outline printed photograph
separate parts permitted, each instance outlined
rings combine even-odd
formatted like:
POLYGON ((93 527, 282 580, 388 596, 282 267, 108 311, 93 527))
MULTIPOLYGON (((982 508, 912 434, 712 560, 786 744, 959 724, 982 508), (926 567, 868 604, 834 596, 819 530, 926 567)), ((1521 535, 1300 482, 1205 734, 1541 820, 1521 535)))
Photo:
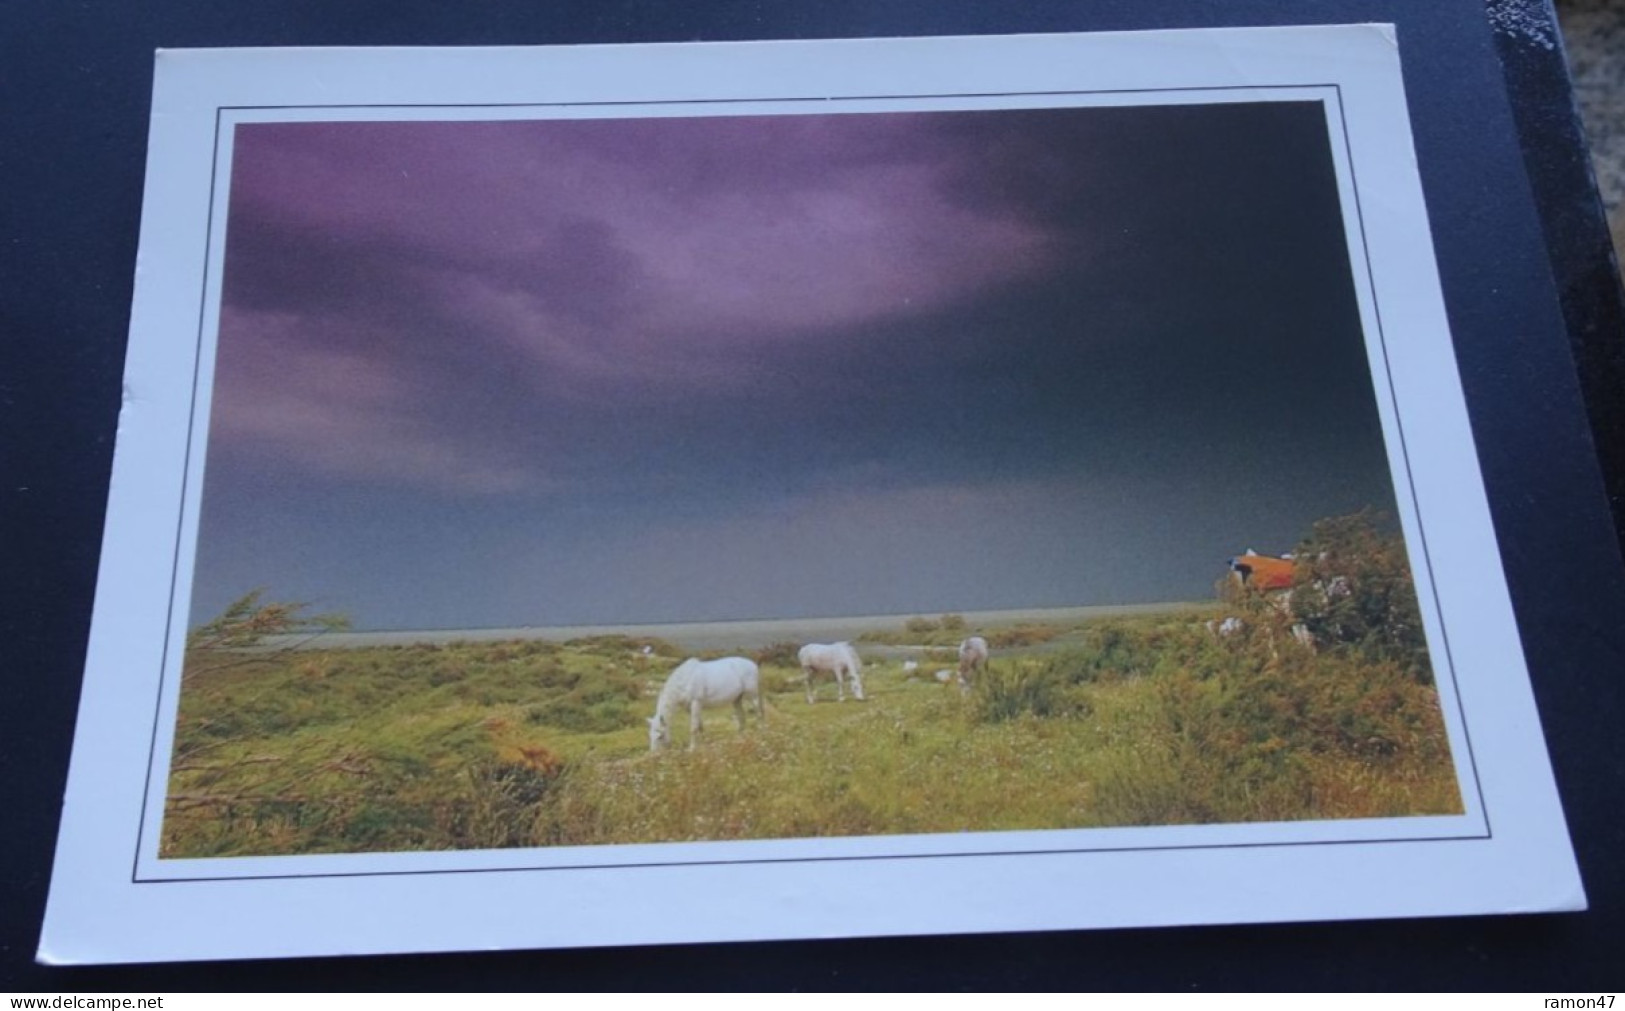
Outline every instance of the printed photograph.
POLYGON ((1381 361, 1368 351, 1326 111, 1318 101, 1244 101, 1195 104, 792 114, 476 120, 254 122, 233 127, 216 350, 188 624, 159 855, 166 859, 1362 819, 1461 814, 1463 807, 1414 575, 1398 515, 1407 498, 1379 417, 1381 361))

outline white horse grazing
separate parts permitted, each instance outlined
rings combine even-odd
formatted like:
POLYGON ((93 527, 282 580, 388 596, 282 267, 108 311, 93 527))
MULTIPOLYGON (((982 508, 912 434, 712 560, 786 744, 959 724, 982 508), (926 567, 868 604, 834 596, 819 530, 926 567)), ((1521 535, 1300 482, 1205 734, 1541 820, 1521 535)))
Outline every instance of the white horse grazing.
POLYGON ((845 679, 851 678, 854 697, 860 701, 865 699, 861 677, 861 661, 855 648, 848 641, 831 644, 807 644, 799 651, 798 658, 804 675, 807 701, 810 705, 814 700, 813 678, 816 672, 829 672, 836 681, 839 701, 845 701, 845 679))
POLYGON ((979 636, 973 636, 963 640, 958 649, 958 664, 957 679, 962 693, 970 690, 971 674, 985 671, 989 655, 989 648, 985 639, 979 636))
POLYGON ((691 749, 697 744, 702 729, 701 708, 732 704, 739 729, 744 731, 744 704, 748 697, 754 704, 759 722, 765 722, 765 710, 759 684, 759 670, 756 663, 744 657, 728 657, 709 661, 688 658, 671 673, 659 695, 654 716, 648 720, 651 751, 657 751, 669 744, 671 718, 678 707, 685 706, 689 709, 691 730, 689 744, 691 749))

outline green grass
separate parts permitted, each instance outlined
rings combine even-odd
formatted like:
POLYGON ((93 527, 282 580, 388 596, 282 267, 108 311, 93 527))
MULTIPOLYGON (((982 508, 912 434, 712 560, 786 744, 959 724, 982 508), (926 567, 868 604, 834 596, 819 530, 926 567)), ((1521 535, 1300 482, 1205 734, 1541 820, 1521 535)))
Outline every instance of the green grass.
MULTIPOLYGON (((1268 628, 1220 641, 1188 616, 1104 620, 1004 648, 970 696, 892 663, 870 664, 864 675, 869 701, 837 703, 828 683, 808 706, 790 649, 761 650, 769 719, 737 732, 729 709, 708 711, 701 747, 688 751, 686 720, 678 720, 674 749, 650 755, 645 724, 659 686, 681 654, 666 643, 610 637, 564 643, 525 642, 193 655, 184 682, 162 845, 164 857, 444 849, 1393 816, 1461 811, 1436 698, 1427 678, 1347 649, 1310 653, 1268 628)), ((963 637, 940 621, 928 634, 963 637)), ((921 632, 899 627, 897 643, 921 632)))

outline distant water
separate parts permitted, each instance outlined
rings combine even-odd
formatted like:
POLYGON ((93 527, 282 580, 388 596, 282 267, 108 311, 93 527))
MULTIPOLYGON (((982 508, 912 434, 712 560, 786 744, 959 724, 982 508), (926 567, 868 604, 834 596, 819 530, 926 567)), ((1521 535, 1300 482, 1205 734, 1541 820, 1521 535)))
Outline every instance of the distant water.
MULTIPOLYGON (((823 642, 855 639, 867 632, 899 629, 912 615, 897 615, 684 623, 343 632, 327 633, 303 643, 304 648, 318 649, 539 639, 557 641, 608 635, 661 639, 686 650, 756 649, 778 642, 823 642)), ((969 632, 1023 623, 1068 625, 1096 619, 1169 613, 1213 607, 1211 602, 1172 602, 1152 604, 1106 605, 1062 608, 961 612, 969 632)), ((304 637, 285 637, 287 642, 304 637)))

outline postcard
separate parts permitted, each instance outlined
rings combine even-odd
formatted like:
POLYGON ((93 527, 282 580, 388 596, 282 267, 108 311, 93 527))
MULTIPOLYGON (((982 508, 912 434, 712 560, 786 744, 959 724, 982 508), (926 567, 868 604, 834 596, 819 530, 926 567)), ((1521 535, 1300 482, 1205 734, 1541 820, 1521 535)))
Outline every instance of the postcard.
POLYGON ((1385 25, 1071 35, 496 49, 197 50, 159 52, 127 374, 83 699, 40 958, 56 964, 1557 911, 1585 906, 1506 593, 1441 299, 1402 89, 1403 45, 1385 25))

